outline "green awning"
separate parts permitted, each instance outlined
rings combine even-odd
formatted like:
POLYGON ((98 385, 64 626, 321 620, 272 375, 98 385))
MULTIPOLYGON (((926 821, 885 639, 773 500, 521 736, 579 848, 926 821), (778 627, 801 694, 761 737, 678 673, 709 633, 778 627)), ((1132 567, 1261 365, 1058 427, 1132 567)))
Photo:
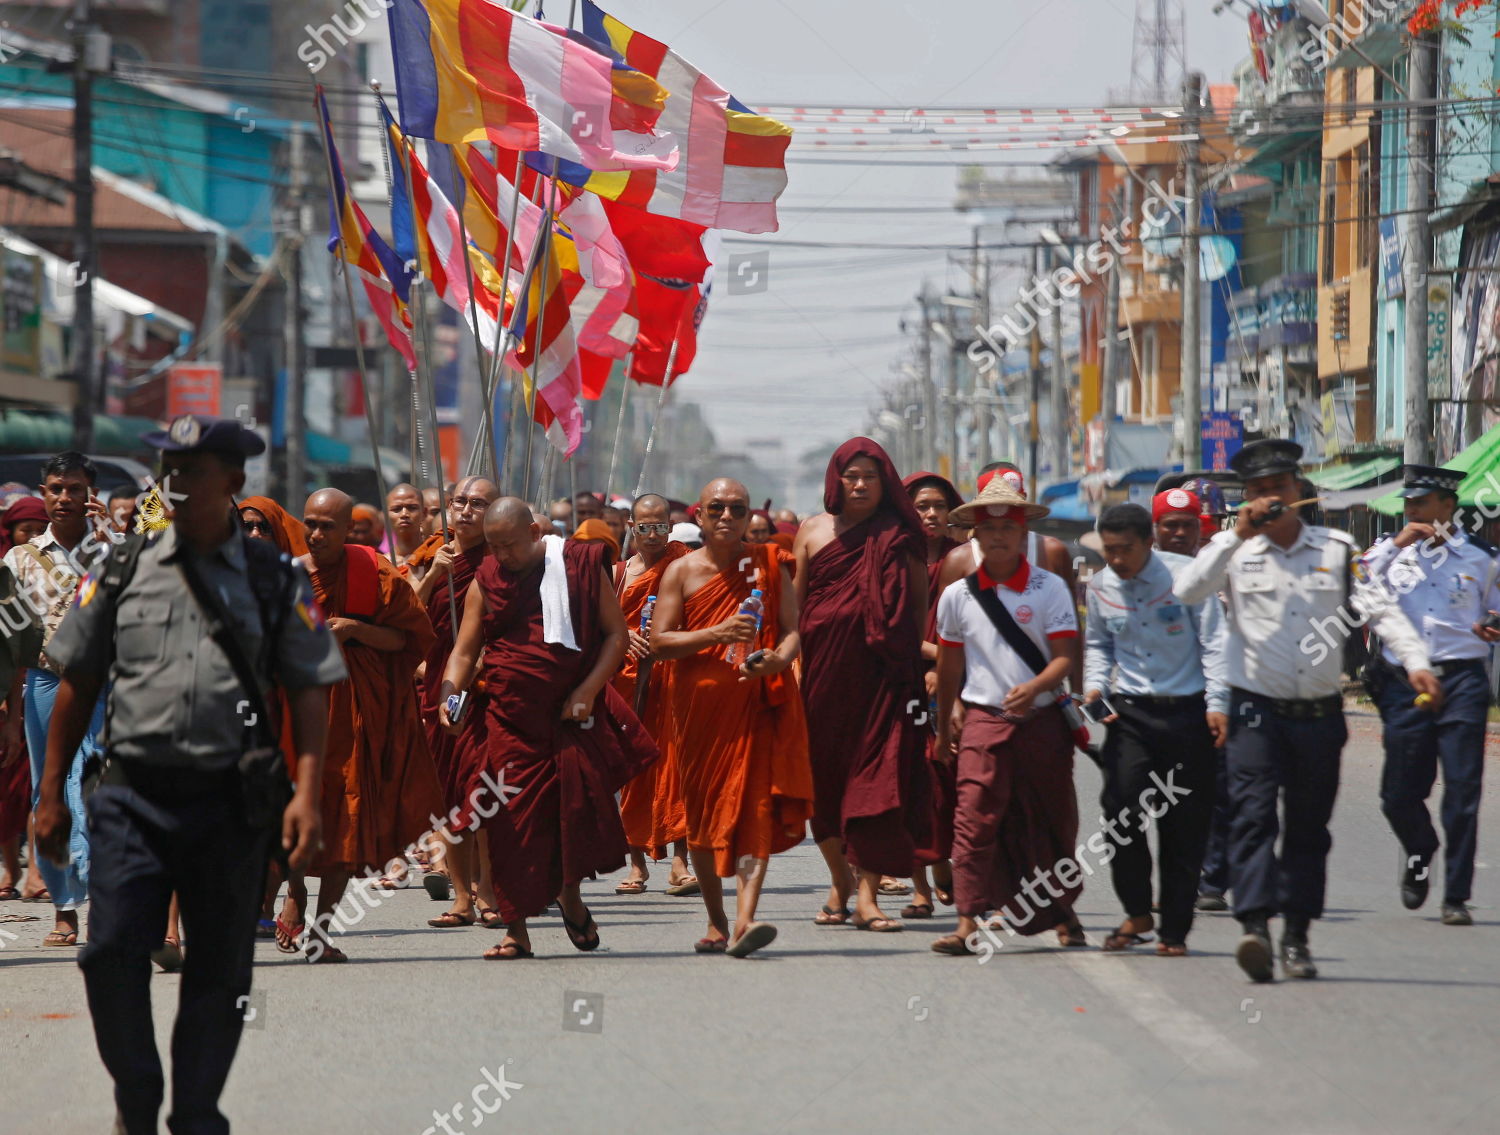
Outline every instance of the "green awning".
MULTIPOLYGON (((1496 425, 1465 449, 1442 463, 1445 468, 1463 471, 1466 475, 1459 488, 1459 504, 1465 508, 1477 508, 1491 515, 1500 515, 1500 425, 1496 425)), ((1372 511, 1387 515, 1400 515, 1403 507, 1402 499, 1395 491, 1372 502, 1369 506, 1372 511)))
POLYGON ((1305 469, 1305 475, 1317 488, 1337 491, 1351 489, 1375 480, 1397 469, 1401 464, 1401 459, 1391 456, 1382 456, 1352 463, 1305 469))
MULTIPOLYGON (((72 416, 65 412, 50 411, 0 410, 0 453, 55 453, 71 448, 73 441, 72 416)), ((95 415, 94 419, 94 444, 91 452, 107 455, 133 455, 150 454, 150 447, 142 443, 141 434, 160 428, 150 418, 95 415)))

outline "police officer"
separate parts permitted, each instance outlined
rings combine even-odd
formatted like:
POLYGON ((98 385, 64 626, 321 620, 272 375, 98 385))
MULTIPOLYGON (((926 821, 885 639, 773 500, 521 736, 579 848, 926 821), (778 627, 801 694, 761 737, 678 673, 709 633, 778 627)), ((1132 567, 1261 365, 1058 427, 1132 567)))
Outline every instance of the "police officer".
POLYGON ((1407 910, 1422 907, 1429 889, 1429 865, 1440 844, 1426 804, 1441 761, 1444 785, 1441 815, 1446 839, 1444 895, 1441 916, 1444 925, 1472 926, 1468 903, 1473 878, 1489 693, 1485 664, 1490 643, 1500 640, 1500 631, 1481 624, 1500 607, 1500 567, 1490 549, 1464 534, 1454 521, 1463 472, 1424 465, 1406 465, 1402 491, 1406 526, 1393 538, 1375 544, 1363 559, 1371 580, 1388 590, 1422 638, 1444 691, 1442 709, 1434 714, 1414 704, 1415 692, 1404 682, 1388 647, 1373 657, 1369 671, 1384 725, 1385 760, 1381 786, 1381 808, 1403 848, 1400 895, 1407 910))
POLYGON ((1254 981, 1269 981, 1275 976, 1268 919, 1280 913, 1285 921, 1280 953, 1284 975, 1300 979, 1318 975, 1307 941, 1310 921, 1322 915, 1330 835, 1328 829, 1338 785, 1341 751, 1347 738, 1340 683, 1342 648, 1352 629, 1368 619, 1406 670, 1411 687, 1440 705, 1443 688, 1431 672, 1423 642, 1394 602, 1366 582, 1352 537, 1338 530, 1304 524, 1291 505, 1299 500, 1299 444, 1271 438, 1245 446, 1230 462, 1243 481, 1245 499, 1235 529, 1218 533, 1177 578, 1176 594, 1185 603, 1197 603, 1222 590, 1229 624, 1225 654, 1231 694, 1230 736, 1226 747, 1233 809, 1230 844, 1234 913, 1245 929, 1236 956, 1241 967, 1254 981), (1278 801, 1284 805, 1285 831, 1279 834, 1278 801))
POLYGON ((263 452, 264 441, 234 421, 184 415, 146 440, 162 451, 163 487, 176 510, 173 526, 143 541, 132 539, 85 579, 49 647, 62 672, 48 743, 34 834, 43 855, 65 859, 70 819, 62 794, 67 767, 100 690, 109 682, 104 768, 87 810, 94 857, 88 943, 79 954, 100 1054, 115 1083, 116 1131, 154 1133, 165 1087, 149 1000, 150 952, 161 943, 171 894, 178 893, 188 941, 173 1046, 173 1091, 169 1128, 177 1135, 227 1132, 230 1126, 216 1106, 238 1044, 251 982, 254 932, 272 828, 250 828, 238 763, 255 721, 242 711, 248 699, 225 652, 209 636, 209 620, 185 582, 191 572, 218 601, 243 656, 258 661, 262 695, 273 680, 285 689, 298 756, 295 792, 280 821, 280 838, 294 865, 308 861, 320 841, 318 801, 329 685, 346 676, 340 652, 317 611, 304 570, 244 536, 232 504, 244 483, 244 458, 263 452), (275 603, 266 601, 266 578, 281 579, 275 603))

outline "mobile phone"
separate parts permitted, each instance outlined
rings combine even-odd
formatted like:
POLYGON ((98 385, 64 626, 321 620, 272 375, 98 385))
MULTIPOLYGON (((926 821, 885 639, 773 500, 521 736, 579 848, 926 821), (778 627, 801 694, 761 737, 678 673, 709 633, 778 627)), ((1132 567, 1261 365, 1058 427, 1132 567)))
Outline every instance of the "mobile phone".
POLYGON ((1082 712, 1091 722, 1102 723, 1103 719, 1114 714, 1116 709, 1102 696, 1095 701, 1081 703, 1082 712))
POLYGON ((449 695, 446 701, 446 706, 450 722, 456 725, 461 724, 469 708, 470 700, 468 691, 463 691, 449 695))
POLYGON ((752 670, 762 662, 766 657, 769 651, 765 649, 760 649, 749 655, 743 664, 747 670, 752 670))
POLYGON ((1481 627, 1493 630, 1500 630, 1500 613, 1489 613, 1480 623, 1481 627))

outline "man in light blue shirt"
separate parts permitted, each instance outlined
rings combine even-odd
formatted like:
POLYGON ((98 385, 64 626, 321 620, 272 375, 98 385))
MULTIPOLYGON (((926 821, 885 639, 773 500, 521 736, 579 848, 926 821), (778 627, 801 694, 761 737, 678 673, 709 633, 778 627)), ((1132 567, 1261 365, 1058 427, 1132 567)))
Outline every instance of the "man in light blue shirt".
POLYGON ((1158 819, 1161 890, 1159 955, 1185 955, 1213 807, 1215 774, 1213 750, 1227 739, 1229 694, 1224 678, 1224 619, 1213 595, 1192 606, 1175 596, 1175 575, 1193 561, 1187 556, 1152 551, 1152 516, 1138 504, 1119 504, 1108 507, 1097 522, 1107 566, 1095 574, 1088 587, 1084 667, 1085 703, 1106 699, 1113 707, 1103 753, 1104 787, 1101 799, 1105 828, 1114 851, 1110 864, 1113 883, 1127 918, 1103 945, 1110 952, 1149 942, 1148 932, 1156 928, 1152 913, 1152 859, 1145 832, 1151 818, 1158 819))

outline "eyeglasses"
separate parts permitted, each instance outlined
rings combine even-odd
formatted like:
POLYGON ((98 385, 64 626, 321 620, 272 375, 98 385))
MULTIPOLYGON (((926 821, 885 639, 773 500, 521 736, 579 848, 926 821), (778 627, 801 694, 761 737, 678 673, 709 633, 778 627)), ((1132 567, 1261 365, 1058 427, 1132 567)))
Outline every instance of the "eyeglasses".
MULTIPOLYGON (((483 498, 477 497, 462 497, 454 496, 449 503, 454 512, 473 510, 483 510, 488 508, 489 502, 483 498)), ((437 510, 433 510, 434 515, 437 510)))
POLYGON ((664 536, 669 535, 672 527, 670 523, 637 523, 633 526, 638 534, 645 536, 664 536))
POLYGON ((840 478, 843 483, 848 485, 871 484, 879 483, 880 478, 878 474, 869 474, 843 473, 840 478))
POLYGON ((737 519, 745 517, 749 510, 748 505, 743 503, 727 503, 714 501, 703 505, 703 511, 706 515, 716 517, 721 515, 727 510, 732 518, 737 519))

